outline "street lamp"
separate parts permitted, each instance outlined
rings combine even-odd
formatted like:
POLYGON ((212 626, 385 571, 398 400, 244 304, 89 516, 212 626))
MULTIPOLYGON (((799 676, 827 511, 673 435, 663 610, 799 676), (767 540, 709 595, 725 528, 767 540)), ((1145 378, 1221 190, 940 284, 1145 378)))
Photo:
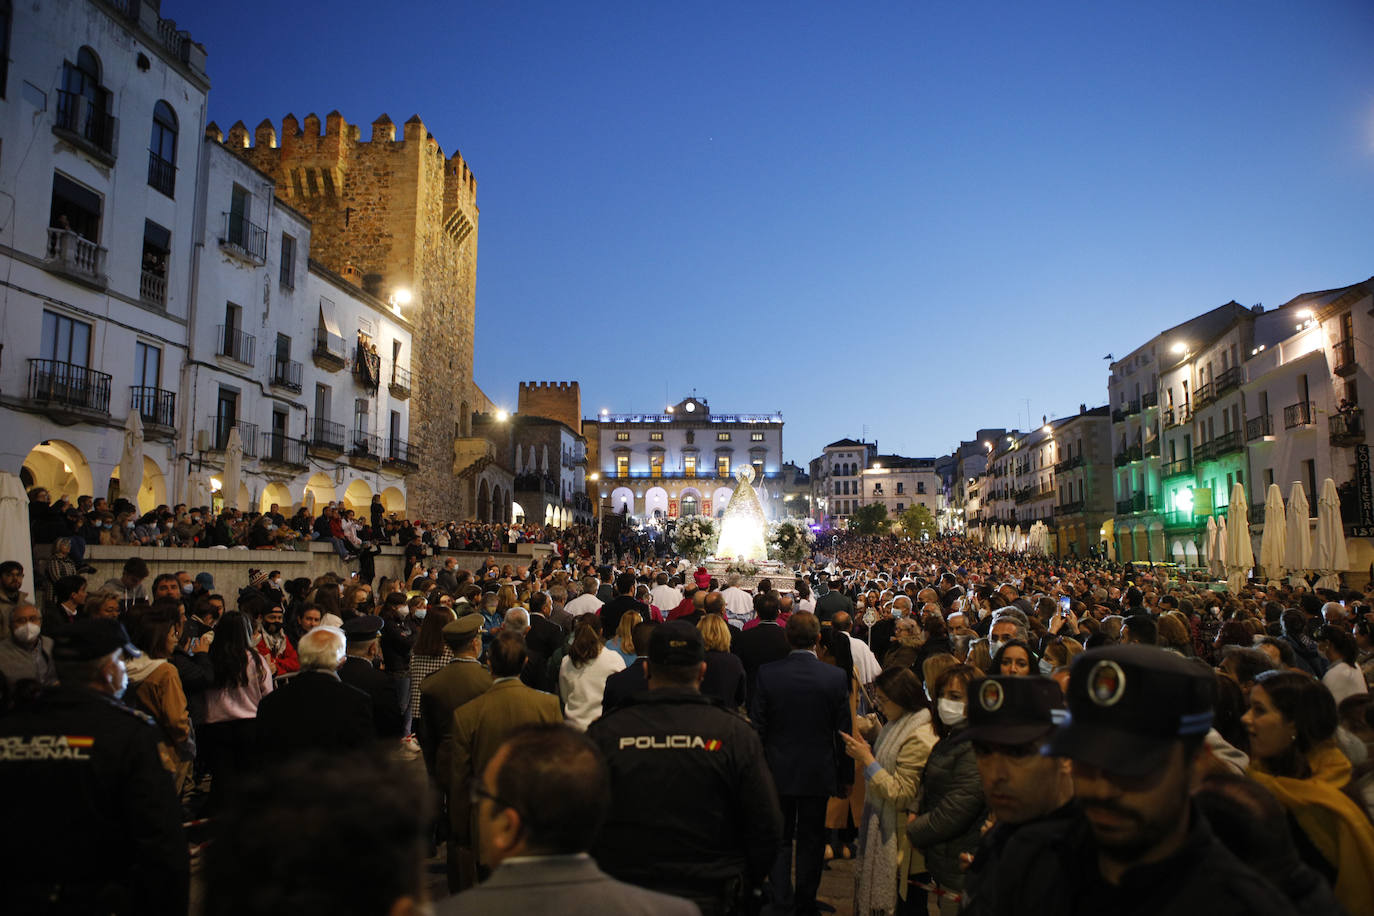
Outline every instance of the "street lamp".
POLYGON ((397 315, 401 315, 401 308, 410 304, 413 298, 410 290, 403 288, 393 291, 389 297, 388 301, 393 310, 397 315))
POLYGON ((509 417, 509 415, 507 411, 503 409, 498 409, 495 414, 495 421, 503 423, 507 421, 509 417))

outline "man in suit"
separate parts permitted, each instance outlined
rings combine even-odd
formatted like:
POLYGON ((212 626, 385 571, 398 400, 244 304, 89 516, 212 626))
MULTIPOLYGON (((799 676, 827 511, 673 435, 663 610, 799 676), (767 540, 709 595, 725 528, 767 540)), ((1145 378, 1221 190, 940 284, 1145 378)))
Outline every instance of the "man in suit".
POLYGON ((346 659, 346 638, 343 631, 335 627, 319 626, 303 635, 297 646, 300 671, 279 688, 263 697, 257 712, 257 744, 265 760, 274 763, 299 754, 313 751, 343 753, 367 748, 378 739, 373 722, 372 700, 366 692, 342 682, 337 672, 346 659))
POLYGON ((828 621, 835 612, 843 611, 853 616, 855 610, 853 601, 840 590, 845 586, 842 579, 834 579, 829 582, 829 591, 819 598, 816 605, 816 616, 823 622, 828 621))
POLYGON ((528 630, 524 633, 529 656, 527 668, 529 674, 523 678, 527 684, 541 690, 548 690, 553 686, 546 670, 548 661, 563 644, 565 634, 561 627, 546 616, 550 601, 549 596, 543 592, 535 591, 528 598, 528 630))
POLYGON ((458 560, 453 557, 447 557, 444 562, 443 568, 439 571, 436 579, 437 587, 445 594, 456 594, 459 586, 457 575, 458 560))
POLYGON ((486 882, 435 905, 435 916, 522 916, 554 909, 562 916, 699 916, 693 903, 616 881, 601 871, 586 853, 606 817, 611 798, 608 770, 599 752, 585 736, 564 725, 528 725, 515 730, 497 750, 471 788, 483 861, 496 867, 486 882))
POLYGON ((451 838, 464 847, 472 847, 475 834, 471 820, 471 808, 467 802, 469 785, 484 769, 508 734, 521 725, 563 722, 558 696, 527 687, 519 680, 526 663, 526 641, 519 633, 503 630, 491 640, 488 657, 493 679, 490 689, 459 707, 452 716, 452 748, 449 777, 451 838))
POLYGON ((607 679, 603 693, 602 710, 603 715, 628 704, 633 696, 648 689, 647 674, 648 655, 647 651, 653 632, 660 624, 652 620, 643 620, 633 628, 632 637, 635 647, 640 653, 635 660, 624 669, 611 675, 607 679))
POLYGON ((337 673, 341 681, 364 692, 371 698, 373 722, 376 736, 381 739, 400 739, 404 729, 404 718, 394 682, 388 675, 374 666, 374 661, 381 657, 379 638, 384 623, 381 617, 370 615, 359 615, 344 622, 342 629, 346 638, 347 657, 337 673))
POLYGON ((636 584, 636 579, 633 573, 625 572, 617 576, 615 580, 616 596, 602 607, 600 611, 603 639, 610 639, 615 636, 621 618, 625 613, 632 612, 639 613, 642 619, 648 619, 650 615, 649 607, 633 597, 636 584))
POLYGON ((752 702, 752 718, 762 740, 779 796, 784 819, 782 847, 770 879, 775 911, 810 916, 818 913, 816 895, 822 876, 826 799, 840 794, 839 771, 843 753, 839 746, 839 732, 851 728, 848 701, 848 678, 838 667, 820 661, 815 652, 821 637, 820 622, 816 614, 798 613, 789 618, 784 632, 791 651, 786 658, 759 667, 752 702), (795 837, 795 895, 792 890, 793 841, 795 837))
POLYGON ((777 621, 780 610, 780 602, 776 593, 770 591, 756 596, 754 603, 758 623, 734 637, 731 650, 741 661, 745 667, 747 696, 751 699, 754 693, 758 671, 761 666, 787 657, 791 650, 782 626, 777 621))

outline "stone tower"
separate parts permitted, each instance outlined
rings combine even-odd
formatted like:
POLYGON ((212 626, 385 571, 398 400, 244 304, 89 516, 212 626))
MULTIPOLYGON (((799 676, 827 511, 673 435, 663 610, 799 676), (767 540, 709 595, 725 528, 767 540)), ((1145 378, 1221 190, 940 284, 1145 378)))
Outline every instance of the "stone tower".
POLYGON ((519 387, 517 412, 521 414, 555 420, 564 423, 576 433, 581 434, 581 415, 580 386, 577 381, 569 382, 520 382, 519 387))
POLYGON ((478 209, 475 177, 458 151, 448 158, 417 115, 403 124, 399 141, 395 124, 384 114, 371 124, 371 140, 361 141, 359 129, 336 111, 327 115, 322 133, 320 119, 311 113, 302 125, 290 113, 283 119, 279 144, 272 122, 265 120, 255 129, 250 146, 248 129, 240 121, 230 129, 225 146, 276 180, 276 196, 312 219, 311 257, 332 271, 360 283, 364 290, 384 300, 399 290, 409 290, 413 299, 402 312, 414 327, 411 364, 414 377, 409 437, 419 449, 420 468, 407 485, 409 515, 433 520, 470 517, 473 510, 472 467, 460 440, 471 435, 471 411, 479 400, 473 380, 478 209))

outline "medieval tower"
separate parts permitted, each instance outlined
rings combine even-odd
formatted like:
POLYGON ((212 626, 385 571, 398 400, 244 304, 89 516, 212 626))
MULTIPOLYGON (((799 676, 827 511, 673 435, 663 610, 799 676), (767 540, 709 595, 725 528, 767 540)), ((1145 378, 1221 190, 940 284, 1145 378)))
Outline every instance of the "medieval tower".
POLYGON ((417 115, 403 124, 399 140, 395 124, 384 114, 372 123, 368 142, 336 111, 327 115, 322 133, 320 119, 312 113, 301 124, 290 113, 283 119, 280 142, 272 122, 265 120, 252 133, 240 121, 229 130, 225 146, 276 180, 276 196, 312 220, 311 258, 385 302, 403 290, 412 296, 402 313, 413 326, 411 365, 415 380, 409 436, 419 450, 420 471, 413 475, 407 488, 409 516, 433 520, 470 517, 473 510, 471 477, 475 468, 462 441, 471 435, 471 412, 484 399, 473 382, 478 209, 475 176, 457 151, 448 159, 417 115))

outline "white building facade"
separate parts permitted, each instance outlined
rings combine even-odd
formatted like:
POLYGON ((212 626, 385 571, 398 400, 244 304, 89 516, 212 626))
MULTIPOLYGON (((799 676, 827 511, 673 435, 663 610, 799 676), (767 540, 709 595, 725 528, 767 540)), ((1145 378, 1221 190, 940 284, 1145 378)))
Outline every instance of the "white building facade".
POLYGON ((208 88, 204 49, 157 14, 158 4, 137 0, 117 4, 55 0, 41 4, 5 4, 4 59, 0 61, 0 187, 11 206, 10 231, 0 244, 5 282, 0 308, 0 334, 5 356, 0 372, 0 420, 7 430, 0 448, 0 468, 19 475, 27 487, 46 486, 55 497, 123 495, 145 509, 172 500, 184 414, 180 380, 191 310, 190 266, 208 88), (146 432, 138 493, 119 492, 123 428, 134 411, 146 432))
POLYGON ((740 414, 712 413, 705 398, 690 397, 670 406, 661 414, 614 414, 608 411, 583 422, 583 435, 589 440, 595 438, 599 494, 616 511, 640 518, 672 519, 694 515, 718 516, 724 511, 735 486, 734 474, 745 464, 754 470, 754 485, 767 516, 773 519, 781 514, 781 483, 783 418, 780 413, 740 414))

